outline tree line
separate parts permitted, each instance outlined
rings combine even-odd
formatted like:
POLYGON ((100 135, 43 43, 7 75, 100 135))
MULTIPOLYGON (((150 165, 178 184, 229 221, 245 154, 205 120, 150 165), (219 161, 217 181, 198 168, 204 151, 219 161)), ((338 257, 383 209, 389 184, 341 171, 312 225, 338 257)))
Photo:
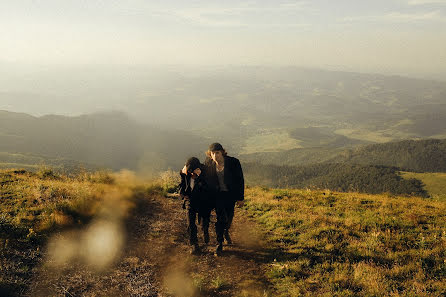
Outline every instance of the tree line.
POLYGON ((244 163, 243 166, 248 184, 274 187, 289 188, 310 188, 327 189, 345 192, 353 191, 374 194, 384 193, 385 192, 400 195, 413 195, 426 197, 428 194, 423 188, 423 183, 417 179, 404 179, 399 174, 398 168, 375 165, 365 165, 334 163, 315 164, 304 166, 289 166, 267 165, 256 163, 244 163))

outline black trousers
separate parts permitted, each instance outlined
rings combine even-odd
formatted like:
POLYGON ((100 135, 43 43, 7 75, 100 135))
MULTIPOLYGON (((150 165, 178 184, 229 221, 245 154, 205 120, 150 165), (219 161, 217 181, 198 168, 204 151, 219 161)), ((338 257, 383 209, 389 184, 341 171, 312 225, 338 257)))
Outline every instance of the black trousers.
POLYGON ((216 195, 216 211, 217 221, 215 225, 217 241, 219 244, 223 243, 224 237, 224 231, 229 229, 232 223, 233 217, 234 217, 235 201, 232 196, 229 192, 218 192, 216 195))
POLYGON ((227 220, 228 220, 226 225, 225 230, 229 230, 232 224, 232 223, 234 216, 235 206, 236 202, 234 200, 231 205, 228 205, 227 209, 226 207, 227 215, 227 220))
POLYGON ((187 229, 189 237, 190 244, 193 245, 198 244, 197 227, 196 223, 197 219, 197 215, 201 217, 201 223, 202 229, 204 234, 208 234, 210 219, 211 209, 207 208, 201 208, 192 206, 190 202, 186 200, 187 220, 187 225, 188 225, 187 229))

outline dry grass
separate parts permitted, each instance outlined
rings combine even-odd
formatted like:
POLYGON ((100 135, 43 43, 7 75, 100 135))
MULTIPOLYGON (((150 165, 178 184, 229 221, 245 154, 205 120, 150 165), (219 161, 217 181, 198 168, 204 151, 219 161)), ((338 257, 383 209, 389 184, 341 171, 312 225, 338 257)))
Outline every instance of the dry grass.
POLYGON ((0 208, 4 215, 3 220, 13 228, 32 228, 41 233, 58 226, 63 226, 77 224, 83 224, 96 214, 106 199, 116 199, 116 193, 126 193, 122 187, 110 182, 114 177, 105 177, 104 173, 97 174, 88 179, 83 176, 72 178, 57 175, 49 171, 33 173, 21 170, 0 170, 1 194, 0 208))
POLYGON ((446 203, 415 197, 399 197, 384 195, 371 195, 352 193, 338 193, 327 191, 288 190, 248 188, 246 210, 260 222, 269 233, 270 244, 277 250, 276 261, 270 265, 268 276, 281 296, 440 296, 446 292, 446 203))
MULTIPOLYGON (((131 172, 124 171, 117 173, 106 172, 84 173, 71 177, 60 175, 47 168, 34 173, 23 170, 0 170, 0 261, 2 265, 0 269, 0 295, 13 295, 24 290, 30 280, 33 266, 39 261, 40 250, 46 242, 50 235, 56 231, 71 230, 84 226, 92 221, 94 227, 93 219, 101 218, 106 221, 121 221, 128 217, 135 204, 135 198, 141 197, 140 193, 148 191, 147 185, 137 180, 131 172), (21 263, 28 263, 25 267, 21 263)), ((156 187, 150 187, 150 191, 161 190, 156 187)), ((67 250, 66 246, 60 250, 67 250)))
MULTIPOLYGON (((413 197, 404 197, 323 191, 256 188, 246 189, 246 211, 260 223, 268 235, 268 242, 275 259, 267 265, 267 276, 280 296, 443 296, 446 292, 446 205, 444 201, 413 197)), ((30 255, 54 230, 71 229, 91 221, 95 217, 124 219, 134 206, 134 199, 145 193, 165 193, 175 185, 177 176, 173 173, 166 173, 163 180, 148 185, 137 179, 131 172, 125 171, 115 174, 104 172, 89 174, 85 173, 76 177, 61 176, 49 171, 34 173, 21 170, 1 170, 0 175, 0 254, 1 258, 0 293, 23 291, 33 269, 31 256, 17 257, 19 245, 32 245, 27 251, 30 255)), ((230 279, 223 275, 214 275, 210 278, 198 273, 190 276, 191 292, 201 294, 208 292, 223 292, 230 279)), ((93 236, 76 237, 95 247, 95 225, 93 221, 89 230, 93 236)), ((267 294, 254 286, 247 286, 243 296, 256 296, 267 294)), ((67 249, 56 249, 65 253, 61 258, 71 258, 75 253, 67 249)))

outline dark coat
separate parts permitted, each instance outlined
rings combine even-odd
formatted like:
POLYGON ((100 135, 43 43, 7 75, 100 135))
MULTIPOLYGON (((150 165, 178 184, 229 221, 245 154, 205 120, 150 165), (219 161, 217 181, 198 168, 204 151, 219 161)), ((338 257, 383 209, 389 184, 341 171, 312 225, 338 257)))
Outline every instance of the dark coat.
MULTIPOLYGON (((225 164, 224 173, 224 181, 229 191, 231 196, 235 201, 240 200, 238 201, 244 200, 244 180, 242 168, 240 163, 238 159, 230 156, 225 156, 224 159, 225 164)), ((216 165, 211 158, 207 158, 205 162, 205 175, 206 181, 210 189, 214 191, 219 191, 219 183, 217 174, 216 169, 216 165)))
POLYGON ((191 187, 191 176, 180 172, 181 179, 180 188, 180 196, 184 199, 185 195, 189 197, 189 205, 196 210, 199 211, 213 206, 208 195, 209 189, 206 182, 206 179, 201 175, 195 179, 195 184, 193 190, 191 187))

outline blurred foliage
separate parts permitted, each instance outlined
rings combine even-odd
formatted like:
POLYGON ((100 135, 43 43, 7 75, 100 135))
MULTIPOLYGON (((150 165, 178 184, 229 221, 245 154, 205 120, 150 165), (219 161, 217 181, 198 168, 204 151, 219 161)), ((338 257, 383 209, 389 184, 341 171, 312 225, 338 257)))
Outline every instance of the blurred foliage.
POLYGON ((165 193, 176 193, 179 189, 178 187, 181 181, 181 180, 180 176, 178 172, 172 170, 168 170, 161 173, 160 176, 162 183, 162 187, 165 193))

